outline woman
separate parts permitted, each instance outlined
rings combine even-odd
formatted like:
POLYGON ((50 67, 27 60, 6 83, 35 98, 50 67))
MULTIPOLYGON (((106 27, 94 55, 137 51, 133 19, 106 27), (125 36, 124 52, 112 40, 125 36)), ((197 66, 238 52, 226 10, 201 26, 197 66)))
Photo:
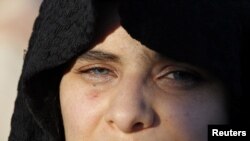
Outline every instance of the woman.
POLYGON ((244 123, 247 119, 241 109, 239 110, 242 95, 240 85, 240 48, 249 43, 246 38, 249 37, 246 15, 247 2, 243 3, 226 0, 219 1, 211 0, 161 0, 153 1, 145 0, 117 1, 113 0, 105 1, 93 0, 53 1, 45 0, 41 6, 40 13, 35 23, 18 88, 18 95, 12 120, 12 128, 9 140, 35 140, 40 141, 57 140, 76 141, 80 140, 89 141, 118 141, 123 140, 150 141, 154 140, 161 141, 173 140, 190 141, 199 141, 207 139, 207 125, 214 124, 244 123))

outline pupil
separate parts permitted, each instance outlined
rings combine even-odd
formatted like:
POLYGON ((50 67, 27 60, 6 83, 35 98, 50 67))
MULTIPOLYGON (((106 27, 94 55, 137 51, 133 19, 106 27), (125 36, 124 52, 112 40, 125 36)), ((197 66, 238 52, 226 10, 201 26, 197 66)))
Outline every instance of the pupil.
POLYGON ((174 78, 177 80, 182 80, 186 81, 195 80, 195 77, 188 73, 180 72, 175 72, 174 74, 174 78))
POLYGON ((95 70, 94 68, 94 73, 99 74, 107 74, 107 70, 106 69, 96 68, 95 70))

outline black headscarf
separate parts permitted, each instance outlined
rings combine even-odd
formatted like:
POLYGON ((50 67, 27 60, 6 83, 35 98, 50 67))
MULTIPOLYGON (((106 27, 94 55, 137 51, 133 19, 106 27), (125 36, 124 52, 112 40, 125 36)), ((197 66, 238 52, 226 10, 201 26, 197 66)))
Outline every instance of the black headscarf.
MULTIPOLYGON (((249 46, 250 2, 246 0, 121 0, 119 10, 122 25, 132 37, 138 40, 151 49, 175 60, 191 64, 207 70, 220 79, 226 84, 230 93, 231 105, 231 122, 237 121, 247 122, 247 118, 244 106, 241 101, 244 97, 241 87, 240 52, 243 47, 249 46)), ((103 4, 113 0, 44 0, 41 6, 39 15, 35 22, 33 30, 18 87, 18 94, 12 119, 9 141, 49 141, 64 140, 64 133, 59 101, 59 84, 63 74, 69 63, 78 56, 91 48, 97 34, 97 25, 103 22, 99 18, 103 4)))

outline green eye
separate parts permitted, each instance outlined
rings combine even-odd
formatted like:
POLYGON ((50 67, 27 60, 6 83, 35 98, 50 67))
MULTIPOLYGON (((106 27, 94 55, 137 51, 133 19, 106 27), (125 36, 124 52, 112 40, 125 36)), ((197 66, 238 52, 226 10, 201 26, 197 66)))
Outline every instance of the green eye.
POLYGON ((191 72, 181 71, 174 71, 167 74, 169 75, 165 76, 170 79, 176 80, 176 81, 195 82, 199 81, 201 79, 200 76, 196 75, 198 74, 189 73, 191 72))
POLYGON ((104 68, 100 68, 96 67, 97 68, 92 68, 88 70, 87 71, 92 74, 95 75, 106 75, 110 73, 110 70, 104 68))
POLYGON ((202 84, 203 80, 204 80, 202 75, 198 72, 182 67, 168 67, 162 71, 158 78, 158 84, 161 88, 166 89, 164 88, 182 89, 193 88, 202 84))
POLYGON ((117 77, 116 73, 111 69, 105 67, 99 66, 91 66, 87 68, 82 70, 83 71, 80 71, 82 78, 87 81, 91 83, 103 83, 108 82, 112 80, 117 77))

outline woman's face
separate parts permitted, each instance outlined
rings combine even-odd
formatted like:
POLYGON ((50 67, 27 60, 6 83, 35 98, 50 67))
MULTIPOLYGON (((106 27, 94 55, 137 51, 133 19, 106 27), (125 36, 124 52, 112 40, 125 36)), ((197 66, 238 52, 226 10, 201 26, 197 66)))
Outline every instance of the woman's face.
POLYGON ((219 124, 227 122, 226 104, 225 92, 221 83, 204 71, 200 69, 184 63, 171 60, 146 47, 136 40, 131 37, 122 26, 118 26, 112 33, 108 34, 104 40, 96 45, 92 49, 78 57, 78 58, 69 71, 64 74, 60 84, 60 101, 66 139, 68 141, 202 141, 207 139, 207 124, 219 124))

